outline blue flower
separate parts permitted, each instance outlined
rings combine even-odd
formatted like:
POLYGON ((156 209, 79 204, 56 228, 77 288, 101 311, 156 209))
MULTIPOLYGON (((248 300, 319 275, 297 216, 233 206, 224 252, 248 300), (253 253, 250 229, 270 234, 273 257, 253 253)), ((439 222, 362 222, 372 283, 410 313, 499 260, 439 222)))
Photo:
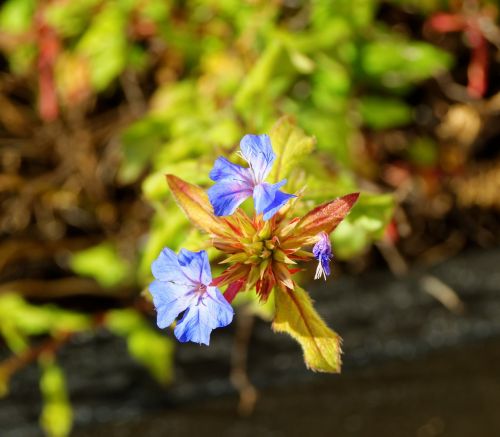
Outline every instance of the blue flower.
POLYGON ((170 249, 164 248, 157 259, 152 264, 152 272, 155 280, 149 287, 157 313, 157 324, 159 328, 165 328, 171 325, 180 313, 184 312, 182 319, 177 324, 173 333, 180 342, 191 341, 197 343, 209 344, 210 334, 213 329, 226 326, 231 323, 234 312, 231 306, 226 300, 217 287, 210 286, 212 279, 210 267, 206 251, 192 252, 181 248, 178 256, 170 249))
POLYGON ((330 275, 330 261, 332 257, 332 250, 330 240, 328 234, 325 232, 321 232, 318 236, 319 239, 313 248, 313 254, 318 261, 318 264, 314 280, 323 276, 326 281, 326 277, 330 275))
POLYGON ((296 196, 279 191, 282 186, 286 183, 286 179, 274 184, 264 182, 270 172, 276 157, 272 149, 269 135, 245 135, 240 142, 241 156, 249 164, 248 168, 234 164, 221 156, 216 160, 213 168, 210 173, 210 178, 217 183, 208 190, 208 195, 216 216, 227 216, 232 214, 243 201, 252 196, 256 212, 263 215, 264 220, 269 220, 291 198, 296 196))

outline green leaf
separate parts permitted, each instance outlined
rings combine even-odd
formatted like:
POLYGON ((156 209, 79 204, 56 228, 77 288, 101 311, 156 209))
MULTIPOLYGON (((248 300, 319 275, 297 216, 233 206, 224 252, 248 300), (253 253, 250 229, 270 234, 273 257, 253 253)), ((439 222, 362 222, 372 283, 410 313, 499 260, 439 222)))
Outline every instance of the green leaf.
POLYGON ((364 251, 375 241, 382 238, 386 227, 390 221, 393 215, 395 204, 393 196, 389 194, 376 195, 374 194, 362 193, 358 202, 352 210, 348 217, 340 224, 332 235, 335 257, 341 259, 348 259, 360 254, 364 251))
POLYGON ((361 98, 359 102, 360 104, 359 109, 365 125, 371 128, 378 130, 394 128, 409 124, 412 120, 412 108, 404 102, 400 100, 388 97, 367 96, 361 98))
POLYGON ((296 126, 290 117, 283 117, 274 125, 270 132, 270 136, 273 149, 277 157, 269 177, 269 181, 277 182, 288 176, 291 170, 298 165, 303 157, 309 155, 314 148, 315 142, 315 137, 307 136, 302 129, 296 126))
POLYGON ((210 180, 208 176, 213 164, 202 160, 183 160, 185 161, 164 166, 160 171, 153 173, 146 178, 142 185, 142 190, 147 199, 153 201, 157 201, 165 199, 169 191, 169 189, 165 178, 165 174, 174 174, 183 179, 198 185, 206 185, 210 180))
POLYGON ((88 329, 91 325, 89 317, 75 312, 61 309, 53 305, 48 305, 38 306, 29 304, 20 296, 14 293, 5 293, 0 296, 0 326, 13 330, 14 329, 18 330, 20 334, 28 335, 55 334, 59 332, 71 332, 80 331, 88 329))
POLYGON ((125 12, 113 2, 107 4, 94 18, 91 24, 79 41, 76 49, 78 53, 84 56, 88 59, 90 67, 91 82, 97 91, 102 91, 108 87, 113 80, 117 78, 124 69, 127 61, 126 16, 125 12))
POLYGON ((304 54, 298 51, 293 49, 289 49, 289 54, 291 63, 297 70, 299 72, 303 74, 308 74, 315 70, 315 64, 313 60, 304 54))
POLYGON ((232 303, 232 305, 236 307, 246 305, 248 305, 250 312, 255 315, 266 321, 272 321, 275 315, 275 293, 271 292, 266 302, 262 302, 257 294, 256 294, 254 289, 243 292, 238 293, 232 303))
POLYGON ((105 325, 110 331, 118 335, 126 338, 129 353, 133 358, 146 367, 157 381, 163 384, 167 384, 171 382, 173 378, 173 358, 174 346, 172 341, 163 334, 151 329, 148 322, 136 311, 132 309, 111 310, 106 314, 105 325))
POLYGON ((251 109, 251 102, 258 94, 264 92, 268 87, 274 71, 277 67, 280 58, 284 51, 282 43, 276 39, 268 45, 243 82, 235 97, 234 102, 235 107, 241 112, 245 112, 251 109))
POLYGON ((146 324, 144 318, 135 309, 119 309, 117 310, 111 310, 107 312, 104 322, 104 325, 113 333, 120 336, 127 336, 137 330, 143 329, 146 324))
POLYGON ((106 242, 84 250, 77 253, 73 254, 70 261, 70 265, 73 271, 83 276, 89 276, 94 278, 104 287, 112 287, 118 285, 127 279, 130 273, 130 265, 121 258, 120 258, 114 246, 110 242, 106 242))
POLYGON ((123 132, 121 140, 124 159, 119 172, 119 178, 122 183, 130 183, 137 179, 149 163, 154 154, 160 147, 162 143, 166 138, 167 130, 165 126, 165 122, 158 117, 152 116, 148 116, 132 124, 123 132))
POLYGON ((68 37, 73 37, 78 35, 83 31, 90 21, 96 5, 101 1, 99 0, 77 0, 79 1, 63 2, 50 2, 45 8, 44 15, 48 23, 56 29, 59 34, 68 37))
POLYGON ((432 45, 423 42, 402 40, 393 38, 371 42, 364 46, 361 56, 361 62, 365 73, 389 88, 396 88, 411 85, 418 81, 426 79, 449 68, 451 64, 451 56, 446 52, 432 45))
POLYGON ((0 11, 0 28, 2 32, 19 33, 27 31, 32 24, 32 22, 36 4, 36 0, 7 0, 2 7, 0 11))
POLYGON ((166 336, 148 328, 134 331, 127 339, 128 348, 130 355, 147 368, 155 379, 162 384, 169 384, 173 378, 173 358, 174 346, 172 341, 166 336))
POLYGON ((144 247, 141 255, 141 259, 139 267, 139 276, 143 282, 149 281, 151 277, 151 264, 165 246, 175 248, 179 242, 183 241, 191 227, 188 220, 180 209, 172 201, 168 209, 164 209, 160 206, 158 211, 153 218, 150 228, 149 237, 144 247))
POLYGON ((40 424, 47 435, 51 437, 63 437, 68 436, 71 430, 73 421, 73 411, 68 398, 65 378, 61 368, 55 364, 52 357, 41 357, 40 364, 42 372, 40 382, 40 386, 43 402, 42 412, 40 418, 40 424))
POLYGON ((314 309, 310 298, 306 291, 296 285, 294 290, 279 287, 275 287, 276 313, 272 326, 274 331, 287 333, 300 343, 304 354, 304 360, 307 367, 315 371, 333 373, 339 373, 341 366, 341 339, 335 332, 328 328, 324 322, 314 309))

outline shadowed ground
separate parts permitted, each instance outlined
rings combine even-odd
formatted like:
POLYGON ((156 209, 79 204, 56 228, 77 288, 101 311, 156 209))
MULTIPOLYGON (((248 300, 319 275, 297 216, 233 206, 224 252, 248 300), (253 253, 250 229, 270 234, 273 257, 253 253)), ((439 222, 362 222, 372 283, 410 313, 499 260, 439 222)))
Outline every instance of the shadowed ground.
MULTIPOLYGON (((470 436, 487 437, 500 435, 500 373, 497 366, 500 361, 500 249, 465 254, 432 267, 418 268, 402 279, 385 272, 376 272, 319 283, 311 291, 320 313, 344 338, 344 366, 342 376, 330 376, 309 372, 304 367, 298 345, 284 335, 273 334, 268 323, 258 320, 252 335, 249 356, 249 376, 259 389, 260 395, 254 415, 248 418, 239 418, 236 413, 237 397, 228 380, 230 357, 234 327, 215 331, 210 348, 187 344, 178 346, 176 352, 176 377, 173 385, 165 389, 158 386, 143 369, 128 356, 124 342, 104 331, 91 335, 77 337, 58 353, 60 363, 66 371, 70 396, 75 415, 74 436, 196 435, 243 436, 279 435, 440 436, 470 436), (459 299, 450 310, 428 293, 429 277, 451 288, 459 299)), ((33 365, 16 374, 11 384, 11 395, 0 403, 1 435, 6 437, 39 435, 37 424, 40 408, 37 367, 33 365)))

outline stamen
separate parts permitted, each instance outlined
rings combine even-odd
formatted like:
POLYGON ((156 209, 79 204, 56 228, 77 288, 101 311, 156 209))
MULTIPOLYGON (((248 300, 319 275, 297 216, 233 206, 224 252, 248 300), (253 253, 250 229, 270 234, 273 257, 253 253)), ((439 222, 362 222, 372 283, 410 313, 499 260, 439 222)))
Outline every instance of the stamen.
POLYGON ((321 261, 320 262, 319 260, 314 279, 316 279, 314 280, 321 278, 323 275, 325 282, 327 279, 326 273, 322 266, 321 261))

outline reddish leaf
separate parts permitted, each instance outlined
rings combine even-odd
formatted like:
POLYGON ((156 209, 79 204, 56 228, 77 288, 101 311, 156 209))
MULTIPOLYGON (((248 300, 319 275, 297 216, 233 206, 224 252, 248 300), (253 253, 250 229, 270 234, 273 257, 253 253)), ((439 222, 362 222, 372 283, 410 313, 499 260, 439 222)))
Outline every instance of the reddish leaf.
POLYGON ((215 216, 207 195, 203 189, 187 182, 173 175, 166 175, 167 181, 174 197, 178 204, 193 224, 208 233, 213 235, 220 236, 234 235, 234 232, 228 227, 226 222, 215 216))
POLYGON ((349 212, 359 197, 359 193, 353 193, 318 206, 303 217, 298 224, 295 229, 292 237, 283 244, 283 249, 293 245, 297 246, 301 245, 301 242, 307 241, 309 237, 313 237, 322 232, 331 233, 345 217, 349 212))

